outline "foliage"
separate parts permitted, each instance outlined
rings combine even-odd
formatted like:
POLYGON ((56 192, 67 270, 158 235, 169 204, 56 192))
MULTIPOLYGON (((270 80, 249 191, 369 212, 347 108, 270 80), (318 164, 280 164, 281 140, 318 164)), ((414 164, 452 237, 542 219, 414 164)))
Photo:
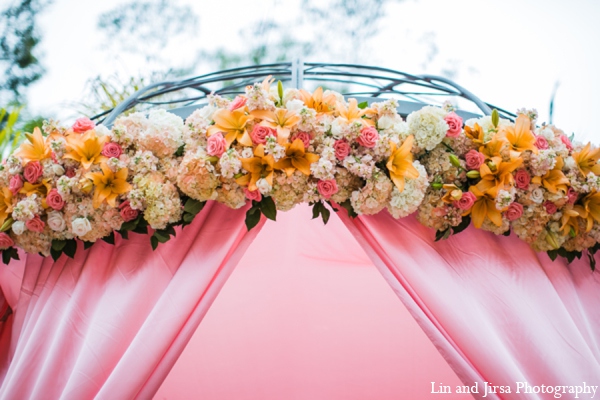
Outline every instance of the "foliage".
POLYGON ((39 52, 37 46, 40 42, 41 38, 36 26, 36 16, 51 2, 48 0, 22 0, 14 2, 0 13, 0 67, 3 77, 0 81, 0 101, 21 100, 24 88, 41 78, 44 72, 44 68, 40 63, 38 57, 39 52))

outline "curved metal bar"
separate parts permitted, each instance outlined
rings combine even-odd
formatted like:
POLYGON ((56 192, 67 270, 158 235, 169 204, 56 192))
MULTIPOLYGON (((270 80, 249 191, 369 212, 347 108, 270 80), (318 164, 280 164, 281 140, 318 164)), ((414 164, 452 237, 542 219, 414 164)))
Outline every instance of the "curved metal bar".
MULTIPOLYGON (((292 62, 274 63, 265 65, 247 66, 218 71, 185 79, 155 83, 138 90, 113 109, 102 112, 92 118, 110 126, 124 112, 138 105, 143 105, 147 107, 183 104, 186 110, 199 102, 204 104, 210 94, 231 95, 242 93, 244 87, 270 75, 284 82, 290 82, 293 87, 302 88, 305 82, 331 82, 346 87, 347 94, 365 96, 366 99, 375 99, 381 96, 398 95, 410 100, 404 108, 412 109, 409 103, 416 105, 429 104, 432 100, 427 97, 450 96, 459 96, 470 101, 486 115, 491 114, 490 104, 484 102, 472 93, 449 79, 431 75, 414 75, 382 67, 349 64, 303 63, 298 58, 292 62), (177 92, 182 92, 179 98, 159 98, 177 92), (193 89, 195 93, 184 94, 184 89, 193 89)), ((508 118, 514 118, 514 114, 498 108, 501 114, 508 118)))

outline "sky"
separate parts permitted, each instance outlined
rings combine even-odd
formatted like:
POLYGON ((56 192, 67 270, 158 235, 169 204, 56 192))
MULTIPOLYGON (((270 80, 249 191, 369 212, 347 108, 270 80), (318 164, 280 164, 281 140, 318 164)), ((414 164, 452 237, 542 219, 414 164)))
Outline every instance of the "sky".
MULTIPOLYGON (((320 27, 298 33, 310 35, 320 41, 329 40, 349 52, 358 47, 364 50, 359 54, 348 54, 349 60, 363 64, 381 66, 415 74, 440 74, 445 70, 455 70, 454 80, 484 100, 513 112, 522 107, 537 109, 540 115, 539 122, 547 121, 549 104, 554 87, 558 83, 555 102, 554 123, 568 133, 575 133, 577 140, 600 142, 600 133, 596 127, 595 115, 600 106, 600 78, 600 54, 596 50, 600 35, 600 2, 596 0, 513 0, 495 1, 483 0, 407 0, 387 4, 377 37, 361 38, 361 43, 343 43, 320 27)), ((83 100, 87 79, 97 76, 109 76, 117 70, 122 77, 148 75, 149 66, 145 61, 112 45, 97 27, 97 19, 101 13, 125 4, 126 0, 106 0, 99 2, 72 0, 55 0, 39 19, 43 40, 41 46, 47 74, 30 89, 28 96, 31 109, 46 115, 50 114, 68 123, 77 117, 78 103, 83 100)), ((251 38, 239 36, 240 28, 250 28, 271 15, 275 15, 278 21, 289 21, 290 31, 294 31, 293 18, 299 12, 300 0, 212 1, 178 0, 177 4, 189 4, 199 16, 198 29, 192 36, 170 40, 168 46, 160 51, 163 59, 172 60, 173 66, 192 61, 195 50, 219 48, 243 49, 251 38)), ((306 61, 336 61, 325 59, 306 59, 306 61)), ((198 66, 196 73, 209 72, 198 66)))

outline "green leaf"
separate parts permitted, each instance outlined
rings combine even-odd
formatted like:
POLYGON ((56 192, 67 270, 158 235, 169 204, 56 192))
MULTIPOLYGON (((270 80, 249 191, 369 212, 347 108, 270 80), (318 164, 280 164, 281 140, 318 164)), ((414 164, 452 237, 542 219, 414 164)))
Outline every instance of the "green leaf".
POLYGON ((164 230, 156 230, 153 235, 160 243, 165 243, 170 240, 170 235, 164 230))
POLYGON ((596 263, 594 255, 594 253, 590 251, 587 252, 591 270, 594 271, 595 271, 596 263))
POLYGON ((176 236, 176 232, 173 226, 172 225, 168 225, 165 229, 165 232, 170 235, 175 237, 176 236))
POLYGON ((188 224, 192 222, 196 215, 188 213, 184 213, 183 217, 183 221, 188 224))
POLYGON ((321 202, 315 202, 312 209, 312 219, 315 219, 319 217, 320 213, 321 202))
POLYGON ((338 205, 342 206, 345 210, 346 209, 348 213, 348 216, 352 218, 356 218, 358 215, 354 210, 352 206, 351 201, 348 199, 338 205))
POLYGON ((102 240, 109 244, 114 245, 115 243, 115 239, 114 232, 111 232, 110 234, 102 238, 102 240))
POLYGON ((56 262, 60 257, 62 255, 62 251, 61 250, 57 250, 53 248, 51 248, 50 251, 51 256, 53 260, 54 261, 56 262))
POLYGON ((502 233, 502 235, 507 237, 510 236, 511 232, 511 231, 509 228, 508 230, 502 233))
POLYGON ((324 224, 326 225, 330 217, 330 210, 328 209, 323 205, 322 204, 321 213, 322 219, 324 224))
POLYGON ((183 155, 184 154, 185 144, 184 144, 180 146, 177 150, 175 154, 176 157, 179 157, 183 155))
POLYGON ((71 239, 66 241, 66 244, 63 250, 64 254, 65 254, 70 258, 74 258, 77 248, 77 243, 75 239, 71 239))
POLYGON ((551 250, 547 251, 547 253, 549 257, 552 261, 555 261, 558 255, 558 249, 554 249, 556 250, 551 250))
POLYGON ((435 240, 435 242, 446 239, 450 236, 451 232, 450 228, 448 228, 445 230, 436 231, 435 240))
POLYGON ((51 248, 57 251, 62 251, 66 244, 66 240, 53 240, 51 246, 51 248))
POLYGON ((452 228, 453 234, 457 234, 465 230, 470 224, 471 220, 471 216, 469 215, 463 217, 461 223, 458 225, 452 228))
MULTIPOLYGON (((121 235, 122 238, 127 240, 128 238, 128 231, 125 231, 121 230, 117 232, 121 235)), ((84 247, 85 249, 85 246, 84 247)))
POLYGON ((153 235, 150 239, 151 243, 151 246, 153 250, 157 250, 156 249, 158 246, 159 242, 157 238, 153 235))
POLYGON ((369 103, 366 101, 359 103, 358 106, 359 109, 364 109, 368 107, 369 103))
POLYGON ((259 204, 260 209, 265 216, 269 219, 275 221, 277 212, 275 204, 272 198, 273 197, 265 197, 264 196, 259 204))
POLYGON ((497 128, 499 123, 499 114, 497 110, 498 109, 494 109, 491 114, 492 124, 493 124, 495 128, 497 128))
POLYGON ((10 247, 2 251, 2 255, 3 263, 7 265, 9 264, 11 259, 19 260, 19 257, 17 249, 13 247, 10 247))
POLYGON ((144 220, 142 216, 138 217, 140 218, 136 226, 133 230, 133 232, 143 234, 148 234, 148 228, 147 230, 148 225, 147 221, 144 220))
POLYGON ((136 228, 137 224, 137 220, 131 220, 133 221, 124 222, 121 226, 120 231, 132 231, 136 228))
POLYGON ((572 142, 574 139, 575 135, 573 132, 569 138, 570 141, 572 142))
POLYGON ((247 227, 248 231, 249 231, 253 228, 258 224, 260 220, 261 214, 258 208, 252 207, 246 212, 246 216, 245 223, 247 227))
POLYGON ((84 241, 83 242, 84 250, 91 248, 94 244, 94 242, 84 241))
POLYGON ((190 198, 185 202, 184 211, 191 214, 195 216, 196 215, 202 210, 206 203, 207 202, 201 202, 191 198, 190 198))

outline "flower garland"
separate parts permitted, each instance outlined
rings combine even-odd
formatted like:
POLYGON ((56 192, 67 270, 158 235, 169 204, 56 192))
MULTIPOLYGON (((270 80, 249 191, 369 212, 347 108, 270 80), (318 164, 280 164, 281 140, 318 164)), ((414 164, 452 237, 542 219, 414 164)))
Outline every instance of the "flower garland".
POLYGON ((274 220, 278 210, 286 211, 303 202, 313 206, 313 216, 328 220, 331 210, 347 209, 351 216, 375 214, 385 209, 396 219, 415 213, 421 223, 438 231, 435 239, 444 239, 472 224, 477 228, 508 236, 511 231, 538 251, 572 260, 587 251, 592 268, 600 236, 600 148, 574 143, 560 130, 551 125, 536 126, 536 111, 519 110, 515 123, 499 118, 498 113, 464 122, 450 107, 427 106, 403 119, 397 112, 396 100, 360 104, 333 91, 286 89, 268 79, 247 87, 245 94, 232 100, 210 95, 208 105, 195 111, 185 120, 164 110, 152 110, 148 114, 136 113, 117 119, 111 130, 82 117, 70 128, 61 127, 51 121, 27 136, 27 140, 0 167, 0 248, 5 263, 18 256, 15 247, 57 259, 63 253, 73 258, 79 239, 88 247, 100 238, 114 244, 114 231, 126 238, 129 231, 145 233, 152 227, 152 248, 174 236, 174 226, 189 224, 209 199, 235 209, 252 202, 245 221, 249 230, 259 222, 261 214, 274 220))

